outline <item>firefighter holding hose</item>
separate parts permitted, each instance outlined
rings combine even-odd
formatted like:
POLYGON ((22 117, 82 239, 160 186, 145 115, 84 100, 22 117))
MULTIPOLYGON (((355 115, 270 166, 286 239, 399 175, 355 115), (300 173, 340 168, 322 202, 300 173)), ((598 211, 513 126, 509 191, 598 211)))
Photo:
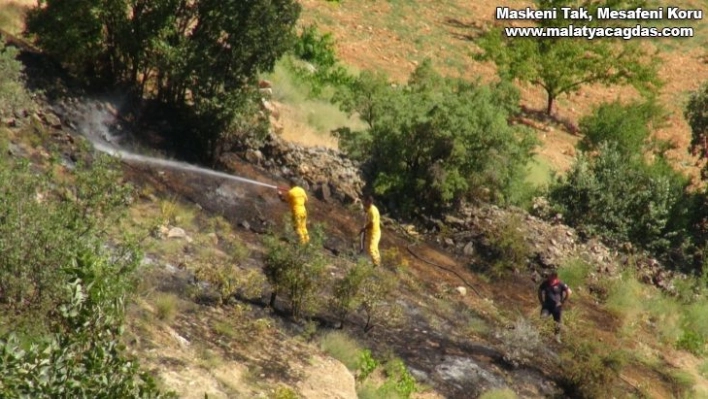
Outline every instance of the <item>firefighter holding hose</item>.
POLYGON ((290 182, 290 187, 278 187, 278 194, 281 200, 288 203, 290 206, 292 215, 293 227, 299 237, 301 244, 305 244, 309 243, 309 237, 306 224, 307 222, 307 212, 305 206, 308 200, 305 190, 299 186, 297 179, 293 178, 290 182))

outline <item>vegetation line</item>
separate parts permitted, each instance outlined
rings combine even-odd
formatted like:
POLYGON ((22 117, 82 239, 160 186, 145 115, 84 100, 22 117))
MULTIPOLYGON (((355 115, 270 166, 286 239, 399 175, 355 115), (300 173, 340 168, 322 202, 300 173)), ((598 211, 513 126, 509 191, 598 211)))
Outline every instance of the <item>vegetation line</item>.
POLYGON ((430 261, 421 257, 412 251, 411 246, 414 244, 409 244, 407 247, 408 252, 416 258, 426 263, 437 267, 443 270, 453 274, 457 276, 463 283, 474 291, 476 295, 482 299, 486 299, 476 290, 476 288, 470 284, 457 272, 446 267, 430 261))

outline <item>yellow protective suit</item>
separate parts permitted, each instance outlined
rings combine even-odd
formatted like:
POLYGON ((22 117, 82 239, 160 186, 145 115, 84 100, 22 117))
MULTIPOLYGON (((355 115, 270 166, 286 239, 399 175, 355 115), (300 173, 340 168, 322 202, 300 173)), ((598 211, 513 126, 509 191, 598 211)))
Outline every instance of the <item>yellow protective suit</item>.
POLYGON ((300 239, 300 242, 304 244, 309 242, 309 237, 306 224, 307 216, 305 205, 308 199, 306 192, 300 187, 292 187, 287 194, 287 201, 290 205, 292 214, 293 226, 300 239))
POLYGON ((378 245, 381 237, 380 220, 380 214, 378 209, 372 203, 367 211, 367 224, 368 228, 366 233, 367 235, 367 250, 373 262, 374 266, 379 266, 381 261, 378 245))

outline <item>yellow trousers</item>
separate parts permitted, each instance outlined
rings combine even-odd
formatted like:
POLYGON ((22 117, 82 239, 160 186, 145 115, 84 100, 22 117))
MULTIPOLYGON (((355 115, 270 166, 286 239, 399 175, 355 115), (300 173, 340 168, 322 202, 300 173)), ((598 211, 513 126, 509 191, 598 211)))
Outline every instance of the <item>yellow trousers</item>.
POLYGON ((367 231, 367 249, 370 256, 374 265, 375 266, 379 266, 381 262, 381 259, 378 246, 379 246, 379 242, 381 237, 381 230, 377 231, 367 231))
POLYGON ((309 235, 307 230, 306 221, 307 217, 306 213, 302 212, 294 212, 292 217, 294 229, 298 235, 301 243, 304 244, 309 242, 309 235))

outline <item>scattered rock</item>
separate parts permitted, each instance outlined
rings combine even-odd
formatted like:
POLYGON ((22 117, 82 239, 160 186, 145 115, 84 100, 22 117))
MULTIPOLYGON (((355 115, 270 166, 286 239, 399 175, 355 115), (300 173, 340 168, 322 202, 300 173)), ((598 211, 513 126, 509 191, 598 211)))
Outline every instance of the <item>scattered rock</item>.
POLYGON ((51 127, 56 129, 60 129, 62 127, 62 123, 59 117, 52 113, 45 113, 47 114, 43 114, 44 118, 44 121, 51 127))
POLYGON ((219 241, 219 239, 216 233, 213 232, 208 234, 207 233, 207 237, 211 242, 214 246, 218 245, 219 241))
POLYGON ((174 238, 181 239, 179 238, 186 239, 187 235, 184 229, 178 227, 174 227, 170 229, 169 230, 167 234, 167 238, 174 238))
POLYGON ((263 154, 258 150, 250 150, 250 149, 246 151, 245 157, 248 162, 256 164, 259 164, 263 158, 263 154))
POLYGON ((474 243, 475 242, 471 241, 465 245, 462 250, 464 255, 467 256, 473 256, 475 252, 474 243))
POLYGON ((240 224, 241 226, 247 230, 250 230, 251 228, 250 224, 246 221, 242 221, 240 224))
POLYGON ((329 183, 320 183, 317 187, 315 193, 318 199, 319 199, 325 202, 331 202, 331 193, 329 183))
POLYGON ((308 362, 312 364, 304 370, 305 377, 297 386, 299 392, 304 399, 358 399, 354 377, 342 363, 333 359, 316 356, 308 362))
POLYGON ((466 287, 460 286, 459 286, 454 289, 462 296, 466 296, 467 292, 467 291, 466 287))

